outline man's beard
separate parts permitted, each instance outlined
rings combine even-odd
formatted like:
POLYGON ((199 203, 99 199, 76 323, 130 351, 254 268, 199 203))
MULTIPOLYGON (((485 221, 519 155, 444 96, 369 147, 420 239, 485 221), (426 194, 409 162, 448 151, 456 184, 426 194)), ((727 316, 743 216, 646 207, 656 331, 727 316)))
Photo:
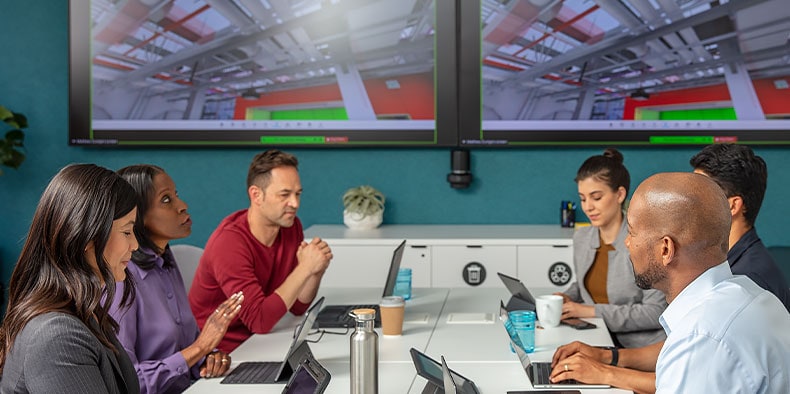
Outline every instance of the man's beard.
POLYGON ((658 261, 649 258, 647 269, 642 273, 637 273, 632 261, 632 266, 634 269, 635 282, 638 287, 644 290, 652 289, 655 288, 654 284, 665 279, 666 277, 666 272, 658 261))

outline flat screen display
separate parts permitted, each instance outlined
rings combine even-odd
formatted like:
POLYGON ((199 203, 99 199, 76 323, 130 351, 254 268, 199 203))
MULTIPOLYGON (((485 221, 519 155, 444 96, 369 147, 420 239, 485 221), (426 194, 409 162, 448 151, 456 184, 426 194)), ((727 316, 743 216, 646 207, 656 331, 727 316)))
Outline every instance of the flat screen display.
POLYGON ((724 142, 755 144, 790 144, 790 8, 781 0, 680 1, 626 0, 608 1, 564 0, 464 0, 460 10, 460 41, 480 44, 459 46, 460 142, 461 146, 596 145, 706 144, 724 142))
POLYGON ((70 0, 70 118, 69 141, 71 145, 115 146, 154 145, 185 146, 453 146, 457 145, 456 10, 455 0, 315 0, 293 1, 255 0, 70 0))

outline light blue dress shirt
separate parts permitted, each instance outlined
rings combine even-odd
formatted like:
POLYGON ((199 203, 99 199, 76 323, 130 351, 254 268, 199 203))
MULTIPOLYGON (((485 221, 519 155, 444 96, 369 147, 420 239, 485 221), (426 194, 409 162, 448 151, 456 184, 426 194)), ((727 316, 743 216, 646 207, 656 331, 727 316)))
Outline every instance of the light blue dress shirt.
POLYGON ((691 283, 671 302, 659 319, 667 334, 667 339, 658 357, 656 369, 656 383, 657 393, 775 393, 787 394, 790 387, 790 316, 780 301, 772 294, 762 289, 746 276, 733 276, 726 261, 720 265, 710 268, 691 283))

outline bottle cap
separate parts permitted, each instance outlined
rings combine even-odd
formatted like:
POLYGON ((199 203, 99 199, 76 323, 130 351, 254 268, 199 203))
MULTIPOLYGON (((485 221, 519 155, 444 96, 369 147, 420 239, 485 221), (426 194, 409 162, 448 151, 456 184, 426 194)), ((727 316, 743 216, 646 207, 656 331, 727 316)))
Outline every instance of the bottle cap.
POLYGON ((352 310, 349 314, 356 319, 361 320, 374 320, 375 318, 376 313, 374 309, 363 308, 365 309, 356 309, 352 310))

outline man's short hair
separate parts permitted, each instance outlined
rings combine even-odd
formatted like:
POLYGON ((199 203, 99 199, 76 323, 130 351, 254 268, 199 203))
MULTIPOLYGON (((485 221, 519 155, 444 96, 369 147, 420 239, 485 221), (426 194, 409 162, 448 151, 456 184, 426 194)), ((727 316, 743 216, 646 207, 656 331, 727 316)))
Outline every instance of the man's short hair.
POLYGON ((744 216, 749 225, 754 225, 762 203, 767 185, 767 165, 761 157, 756 155, 748 146, 733 144, 715 144, 707 146, 689 160, 693 168, 702 171, 713 179, 724 191, 727 197, 740 196, 745 204, 744 216))
POLYGON ((256 155, 253 159, 248 170, 247 183, 247 189, 254 184, 264 190, 268 185, 271 178, 271 170, 280 167, 289 167, 298 168, 298 161, 296 157, 288 153, 275 149, 270 149, 256 155))

